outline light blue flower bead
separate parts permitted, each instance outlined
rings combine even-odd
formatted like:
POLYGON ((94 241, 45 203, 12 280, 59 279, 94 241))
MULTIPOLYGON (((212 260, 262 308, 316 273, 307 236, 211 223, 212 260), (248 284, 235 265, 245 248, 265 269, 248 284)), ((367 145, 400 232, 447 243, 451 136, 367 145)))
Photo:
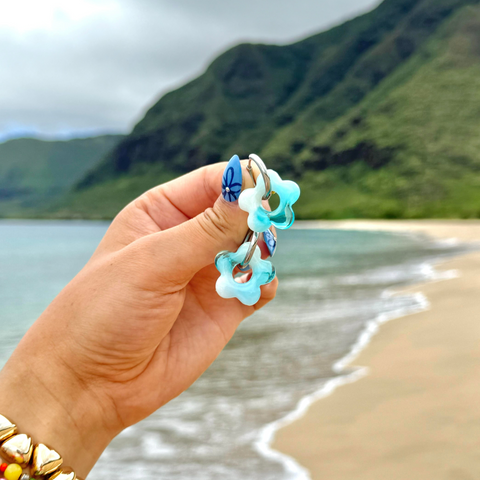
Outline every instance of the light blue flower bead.
POLYGON ((250 262, 250 266, 252 270, 252 275, 249 281, 241 284, 236 282, 233 276, 233 271, 235 267, 243 262, 249 248, 249 243, 245 243, 234 253, 226 251, 221 252, 216 256, 215 263, 216 267, 221 274, 216 283, 216 290, 220 297, 228 299, 231 298, 236 298, 245 305, 251 306, 257 303, 261 296, 261 286, 268 284, 274 279, 276 274, 275 269, 272 264, 268 261, 261 259, 261 255, 260 248, 257 246, 250 262))
POLYGON ((282 179, 274 170, 269 169, 267 172, 270 179, 272 192, 277 193, 280 201, 278 206, 275 210, 271 211, 266 210, 262 205, 262 200, 266 190, 264 180, 262 175, 258 176, 255 187, 243 191, 239 198, 239 205, 241 209, 249 213, 248 220, 248 227, 255 232, 264 232, 273 225, 280 229, 289 229, 293 223, 295 218, 292 206, 299 198, 300 194, 300 188, 295 182, 282 179))

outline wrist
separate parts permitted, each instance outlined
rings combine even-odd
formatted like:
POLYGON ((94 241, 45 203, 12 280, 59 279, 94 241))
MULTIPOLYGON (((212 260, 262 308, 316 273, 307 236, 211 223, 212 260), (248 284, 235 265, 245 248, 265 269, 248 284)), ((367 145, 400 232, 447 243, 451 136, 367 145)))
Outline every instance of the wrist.
POLYGON ((81 478, 85 478, 116 433, 109 429, 104 407, 67 367, 59 363, 58 359, 44 352, 34 355, 25 353, 32 350, 26 337, 20 344, 0 374, 0 384, 2 388, 0 399, 0 413, 16 424, 20 433, 25 433, 32 437, 33 443, 44 443, 58 452, 62 457, 65 465, 73 468, 81 478))

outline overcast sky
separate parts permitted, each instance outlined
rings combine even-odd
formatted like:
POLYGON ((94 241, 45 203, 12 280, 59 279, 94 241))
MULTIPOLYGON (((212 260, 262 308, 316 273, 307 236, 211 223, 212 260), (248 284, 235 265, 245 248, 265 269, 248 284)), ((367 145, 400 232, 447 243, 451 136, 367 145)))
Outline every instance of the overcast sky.
POLYGON ((0 72, 0 139, 22 135, 63 136, 86 135, 97 132, 116 131, 127 132, 142 116, 146 109, 166 91, 199 74, 218 53, 241 41, 287 43, 324 29, 372 8, 380 0, 79 0, 0 0, 0 57, 2 61, 0 72))

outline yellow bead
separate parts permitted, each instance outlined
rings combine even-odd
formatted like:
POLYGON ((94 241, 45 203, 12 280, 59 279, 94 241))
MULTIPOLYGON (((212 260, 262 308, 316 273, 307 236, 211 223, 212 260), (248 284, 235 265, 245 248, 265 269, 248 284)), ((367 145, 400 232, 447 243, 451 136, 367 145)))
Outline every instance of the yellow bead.
POLYGON ((18 480, 21 475, 22 475, 23 471, 20 465, 16 464, 10 464, 5 471, 4 474, 6 480, 18 480))

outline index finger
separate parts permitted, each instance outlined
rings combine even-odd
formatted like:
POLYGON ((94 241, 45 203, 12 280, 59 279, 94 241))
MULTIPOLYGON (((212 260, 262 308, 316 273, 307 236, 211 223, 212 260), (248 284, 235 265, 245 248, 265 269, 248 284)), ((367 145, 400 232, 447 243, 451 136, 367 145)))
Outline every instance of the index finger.
MULTIPOLYGON (((222 178, 227 162, 206 166, 166 183, 153 188, 146 192, 126 206, 115 219, 107 232, 96 253, 100 254, 106 251, 115 251, 128 245, 134 241, 147 235, 171 228, 191 219, 213 206, 221 193, 222 185, 222 178)), ((247 161, 242 161, 243 181, 242 189, 253 186, 253 182, 245 169, 247 161)))
POLYGON ((222 176, 227 164, 223 162, 203 167, 164 184, 158 186, 148 191, 137 199, 134 203, 136 207, 145 211, 155 222, 161 230, 171 228, 192 218, 214 205, 221 192, 222 182, 222 176))

